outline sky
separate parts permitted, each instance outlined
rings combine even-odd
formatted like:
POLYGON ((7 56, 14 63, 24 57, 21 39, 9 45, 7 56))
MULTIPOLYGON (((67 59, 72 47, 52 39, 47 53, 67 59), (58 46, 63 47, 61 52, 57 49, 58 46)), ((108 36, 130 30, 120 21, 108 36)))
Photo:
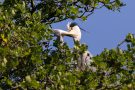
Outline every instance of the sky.
MULTIPOLYGON (((78 19, 74 21, 77 22, 80 27, 90 32, 91 33, 89 33, 82 31, 82 34, 81 43, 86 43, 88 45, 89 49, 90 52, 94 55, 100 54, 104 49, 105 48, 109 49, 116 48, 116 47, 121 41, 125 39, 125 36, 129 33, 134 33, 135 35, 135 5, 134 7, 135 0, 123 0, 126 5, 127 6, 122 7, 120 12, 116 11, 114 12, 105 8, 100 9, 95 11, 93 15, 89 16, 89 18, 85 21, 78 19)), ((53 24, 52 27, 55 28, 60 29, 67 30, 66 24, 73 20, 68 20, 53 24)), ((64 40, 68 43, 69 47, 73 48, 73 40, 71 38, 65 37, 64 40)), ((126 47, 124 46, 120 47, 124 49, 126 47)))

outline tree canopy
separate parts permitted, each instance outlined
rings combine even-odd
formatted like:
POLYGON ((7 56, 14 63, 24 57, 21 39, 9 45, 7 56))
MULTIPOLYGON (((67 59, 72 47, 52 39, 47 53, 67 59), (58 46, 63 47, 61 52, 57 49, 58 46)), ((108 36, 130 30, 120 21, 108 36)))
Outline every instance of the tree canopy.
MULTIPOLYGON (((78 90, 97 89, 101 90, 108 89, 116 89, 133 90, 135 87, 135 38, 133 34, 129 33, 125 38, 122 43, 118 44, 118 47, 109 50, 105 48, 103 52, 99 55, 93 57, 94 63, 93 61, 92 66, 96 67, 98 71, 94 72, 91 70, 86 70, 82 71, 78 70, 72 65, 70 64, 73 57, 77 56, 80 54, 77 52, 72 53, 72 51, 67 44, 60 46, 58 42, 53 38, 53 34, 50 25, 68 19, 75 19, 80 18, 85 21, 96 9, 108 8, 106 9, 114 11, 118 10, 119 11, 121 7, 125 5, 121 0, 5 0, 0 3, 0 89, 6 90, 9 89, 13 90, 16 89, 22 90, 25 89, 31 90, 47 89, 73 90, 80 89, 78 90), (37 43, 41 40, 46 40, 46 49, 42 52, 42 47, 37 43), (127 45, 127 49, 123 50, 119 47, 124 44, 127 45)), ((78 46, 80 51, 86 50, 86 47, 78 46)), ((74 61, 78 61, 75 59, 74 57, 74 61)))

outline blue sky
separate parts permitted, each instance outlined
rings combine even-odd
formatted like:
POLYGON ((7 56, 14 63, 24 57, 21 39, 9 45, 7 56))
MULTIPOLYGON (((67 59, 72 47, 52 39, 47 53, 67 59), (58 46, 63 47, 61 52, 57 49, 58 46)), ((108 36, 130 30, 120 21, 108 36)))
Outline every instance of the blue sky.
MULTIPOLYGON (((95 13, 88 18, 87 21, 83 21, 78 19, 74 21, 76 22, 80 25, 79 26, 86 30, 90 32, 91 33, 83 32, 82 30, 82 36, 81 43, 86 43, 89 47, 89 51, 94 55, 100 54, 104 49, 105 48, 111 49, 116 47, 118 43, 122 41, 128 33, 134 33, 135 35, 135 5, 134 7, 135 0, 123 0, 126 4, 127 5, 121 8, 121 12, 115 12, 108 10, 104 8, 95 11, 95 13)), ((66 30, 66 26, 67 22, 71 21, 73 20, 65 20, 67 21, 60 22, 52 25, 53 28, 57 28, 61 29, 66 30)), ((64 39, 72 49, 73 46, 73 40, 71 38, 65 37, 64 39)))

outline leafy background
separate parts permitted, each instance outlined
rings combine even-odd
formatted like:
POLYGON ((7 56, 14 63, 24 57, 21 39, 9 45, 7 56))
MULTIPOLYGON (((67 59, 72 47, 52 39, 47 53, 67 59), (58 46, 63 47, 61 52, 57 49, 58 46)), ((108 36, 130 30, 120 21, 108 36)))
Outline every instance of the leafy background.
POLYGON ((65 1, 59 0, 44 0, 41 2, 38 0, 35 5, 33 0, 5 0, 3 4, 0 4, 0 89, 5 90, 22 90, 26 89, 31 90, 38 90, 42 89, 53 90, 53 89, 58 90, 87 90, 91 89, 98 90, 113 89, 134 90, 135 88, 135 37, 133 33, 128 33, 123 39, 123 43, 121 43, 113 49, 109 49, 105 48, 101 53, 93 58, 94 62, 90 65, 96 68, 96 71, 92 71, 91 69, 81 70, 76 69, 76 64, 71 62, 72 60, 75 62, 77 61, 77 56, 79 55, 79 51, 85 50, 85 47, 77 45, 79 48, 74 52, 69 48, 67 44, 60 46, 60 43, 53 38, 53 34, 50 26, 51 24, 65 20, 69 18, 73 19, 79 18, 85 20, 90 13, 93 14, 93 10, 97 7, 101 5, 109 10, 116 11, 120 9, 124 4, 119 0, 114 0, 112 3, 112 0, 69 0, 65 1), (43 53, 41 46, 37 44, 41 39, 46 40, 46 49, 43 53), (125 50, 121 49, 120 46, 125 42, 125 50), (82 7, 80 7, 80 3, 82 7))

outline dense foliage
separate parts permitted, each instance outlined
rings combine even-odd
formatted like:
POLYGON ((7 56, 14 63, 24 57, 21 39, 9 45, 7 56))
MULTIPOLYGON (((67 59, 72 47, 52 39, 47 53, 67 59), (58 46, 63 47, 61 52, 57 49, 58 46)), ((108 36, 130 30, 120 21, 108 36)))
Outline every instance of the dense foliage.
MULTIPOLYGON (((71 61, 76 61, 75 57, 80 54, 77 52, 72 53, 72 51, 67 44, 60 46, 58 42, 54 39, 50 25, 53 23, 59 22, 68 19, 72 19, 81 18, 84 20, 86 20, 88 16, 92 14, 95 9, 99 9, 105 7, 110 10, 119 10, 124 4, 119 0, 4 0, 4 2, 0 4, 0 89, 6 90, 9 89, 13 90, 16 89, 22 90, 25 89, 31 90, 47 89, 47 90, 51 89, 62 90, 60 89, 69 90, 73 90, 77 89, 82 90, 97 89, 101 90, 108 89, 122 89, 131 90, 135 89, 135 39, 134 35, 129 33, 126 37, 122 43, 118 44, 118 47, 110 50, 106 49, 99 55, 98 55, 93 58, 94 62, 93 61, 92 66, 96 67, 97 71, 95 72, 88 70, 81 71, 76 69, 74 63, 72 65, 71 61), (41 40, 46 40, 45 47, 47 48, 42 52, 42 47, 37 43, 41 40), (127 45, 127 49, 123 50, 119 47, 124 44, 127 45)), ((78 46, 82 51, 86 48, 82 46, 78 46)))

